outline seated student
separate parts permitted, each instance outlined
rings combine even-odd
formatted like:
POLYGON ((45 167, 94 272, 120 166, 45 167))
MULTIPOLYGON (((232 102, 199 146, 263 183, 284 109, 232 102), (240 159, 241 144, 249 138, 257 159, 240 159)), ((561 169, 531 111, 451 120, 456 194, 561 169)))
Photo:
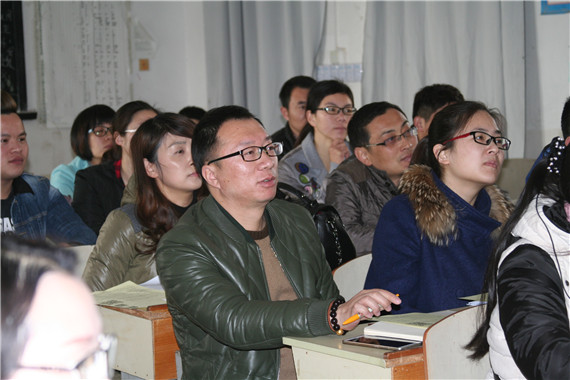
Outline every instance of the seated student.
POLYGON ((570 373, 570 297, 569 292, 570 270, 570 155, 568 151, 568 141, 557 137, 548 147, 550 153, 532 172, 515 209, 501 232, 498 245, 490 259, 484 288, 488 291, 488 302, 483 321, 469 345, 473 353, 472 358, 481 359, 488 351, 493 373, 487 378, 514 379, 565 379, 570 373))
POLYGON ((307 123, 306 114, 308 94, 311 86, 316 83, 316 80, 307 76, 299 75, 289 79, 283 84, 279 93, 279 97, 281 104, 280 110, 283 117, 287 122, 284 127, 272 134, 272 141, 277 142, 282 142, 283 146, 283 155, 277 158, 280 159, 294 148, 297 140, 301 132, 307 123))
POLYGON ((418 140, 421 140, 428 135, 429 128, 435 114, 448 105, 451 104, 464 101, 464 98, 461 92, 453 86, 448 84, 433 84, 424 87, 417 92, 414 97, 412 117, 413 119, 413 125, 418 129, 418 140))
POLYGON ((283 347, 283 336, 318 336, 355 328, 358 321, 341 327, 343 321, 358 312, 365 318, 380 314, 381 309, 391 310, 391 303, 400 304, 399 298, 390 292, 376 289, 361 291, 345 304, 336 287, 312 218, 303 207, 275 198, 277 187, 277 156, 281 153, 282 145, 272 141, 261 123, 246 109, 236 106, 224 106, 209 111, 198 124, 194 133, 192 152, 196 167, 207 184, 211 196, 200 201, 186 212, 175 226, 162 237, 157 249, 156 264, 161 283, 164 287, 177 341, 180 348, 184 379, 206 378, 227 379, 295 379, 295 370, 290 348, 283 347))
POLYGON ((411 165, 401 179, 399 188, 402 193, 386 203, 381 213, 375 233, 372 250, 373 257, 364 288, 381 287, 399 294, 403 301, 399 313, 416 312, 428 312, 464 306, 465 302, 457 298, 481 293, 487 261, 493 244, 492 233, 508 218, 512 206, 499 189, 493 185, 498 178, 504 158, 504 152, 510 148, 510 141, 502 135, 502 117, 479 102, 466 101, 447 106, 436 115, 429 129, 428 144, 424 156, 426 165, 411 165))
POLYGON ((12 236, 1 238, 1 331, 2 341, 0 378, 5 379, 109 379, 112 360, 111 355, 116 339, 102 334, 102 322, 95 305, 92 295, 85 285, 72 274, 77 260, 73 252, 49 246, 45 243, 26 241, 12 236))
POLYGON ((193 122, 185 116, 172 113, 164 113, 143 123, 132 138, 132 154, 135 174, 131 179, 123 197, 123 205, 110 213, 102 227, 94 249, 87 262, 82 278, 93 291, 104 290, 127 281, 138 283, 146 282, 156 276, 154 257, 157 243, 164 233, 173 227, 182 214, 197 200, 197 191, 202 186, 202 181, 193 164, 191 152, 191 142, 194 126, 193 122), (133 189, 134 195, 128 192, 133 189))
POLYGON ((111 122, 115 113, 113 109, 106 105, 98 104, 85 109, 78 114, 73 123, 70 134, 71 146, 73 151, 76 156, 69 164, 62 164, 56 167, 52 172, 50 178, 51 185, 56 188, 71 202, 74 193, 76 172, 90 166, 100 164, 103 160, 104 155, 112 149, 114 145, 111 129, 111 122))
POLYGON ((187 106, 180 110, 178 113, 187 117, 191 119, 194 124, 197 124, 202 117, 203 117, 206 112, 205 110, 199 107, 195 106, 187 106))
POLYGON ((371 252, 373 236, 383 205, 398 193, 397 187, 403 173, 409 166, 413 150, 417 144, 417 130, 410 126, 404 112, 397 106, 384 101, 365 105, 355 113, 348 125, 348 136, 354 155, 345 160, 329 176, 327 182, 326 203, 334 206, 339 213, 358 255, 371 252))
POLYGON ((314 84, 309 91, 306 114, 308 123, 306 136, 302 132, 299 140, 304 136, 301 143, 284 157, 279 163, 279 180, 305 192, 310 197, 323 204, 325 197, 326 185, 325 180, 327 175, 333 170, 345 159, 351 155, 347 139, 347 125, 352 115, 356 112, 352 92, 346 84, 335 80, 326 80, 314 84))
POLYGON ((1 213, 2 221, 0 228, 1 235, 14 234, 28 239, 41 240, 49 239, 58 244, 95 244, 96 237, 92 230, 87 227, 73 210, 67 201, 59 191, 50 185, 47 178, 24 173, 28 155, 27 135, 22 121, 16 112, 17 107, 11 96, 2 89, 2 110, 0 127, 2 136, 1 149, 1 213))
POLYGON ((112 123, 115 142, 120 149, 120 157, 118 161, 101 164, 81 170, 76 173, 75 187, 72 205, 76 212, 97 235, 107 216, 111 211, 119 207, 124 188, 133 172, 130 144, 131 138, 141 124, 145 121, 156 116, 159 112, 143 101, 134 101, 121 106, 117 111, 112 123))

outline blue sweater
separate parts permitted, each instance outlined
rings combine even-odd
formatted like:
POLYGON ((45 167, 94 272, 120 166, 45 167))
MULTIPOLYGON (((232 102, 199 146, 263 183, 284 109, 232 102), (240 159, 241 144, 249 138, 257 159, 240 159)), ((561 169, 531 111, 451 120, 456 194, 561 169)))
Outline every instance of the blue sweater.
MULTIPOLYGON (((394 309, 393 313, 428 312, 465 306, 466 302, 457 298, 481 293, 487 263, 492 247, 491 233, 502 224, 489 216, 492 202, 485 188, 480 192, 474 206, 466 202, 443 183, 436 175, 432 173, 433 181, 437 187, 430 188, 444 202, 448 202, 455 211, 455 215, 444 215, 441 219, 456 226, 455 233, 451 235, 448 244, 443 238, 439 243, 432 243, 416 221, 416 213, 410 200, 410 194, 402 194, 389 201, 383 208, 375 232, 372 250, 373 257, 365 284, 365 289, 382 288, 401 295, 402 303, 399 310, 394 309)), ((429 202, 420 202, 422 207, 430 207, 429 202)), ((433 194, 414 194, 423 197, 429 197, 433 194)), ((440 210, 428 210, 428 212, 441 212, 440 210)), ((415 177, 411 181, 419 180, 415 177)))

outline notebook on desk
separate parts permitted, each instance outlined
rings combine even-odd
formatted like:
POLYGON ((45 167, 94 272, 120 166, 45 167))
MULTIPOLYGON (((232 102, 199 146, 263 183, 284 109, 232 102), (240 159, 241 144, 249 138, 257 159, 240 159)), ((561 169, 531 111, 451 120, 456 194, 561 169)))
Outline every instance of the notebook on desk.
POLYGON ((372 337, 376 338, 380 337, 411 340, 416 341, 422 341, 425 330, 429 327, 447 316, 457 312, 457 310, 445 310, 432 313, 413 313, 394 315, 389 315, 381 316, 378 322, 372 324, 364 328, 364 335, 367 337, 372 337))

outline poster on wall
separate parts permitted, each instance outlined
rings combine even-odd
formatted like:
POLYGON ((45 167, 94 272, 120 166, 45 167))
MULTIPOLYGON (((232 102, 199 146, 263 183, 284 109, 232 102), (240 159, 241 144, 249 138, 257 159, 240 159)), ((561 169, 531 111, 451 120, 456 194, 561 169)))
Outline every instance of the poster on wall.
POLYGON ((127 10, 125 2, 80 2, 39 2, 39 18, 41 37, 39 65, 41 90, 40 102, 47 127, 70 127, 76 115, 83 109, 95 104, 105 104, 115 109, 131 99, 130 80, 127 10))
POLYGON ((545 0, 541 0, 541 14, 553 14, 570 13, 570 1, 545 0))

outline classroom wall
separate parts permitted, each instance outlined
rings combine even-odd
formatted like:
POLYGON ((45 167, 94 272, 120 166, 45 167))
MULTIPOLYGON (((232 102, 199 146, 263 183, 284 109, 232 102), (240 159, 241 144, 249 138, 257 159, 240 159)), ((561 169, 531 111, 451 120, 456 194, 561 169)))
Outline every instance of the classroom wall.
MULTIPOLYGON (((204 46, 203 3, 198 1, 184 2, 166 2, 136 1, 129 4, 132 24, 139 23, 156 44, 155 55, 132 51, 132 99, 142 99, 165 111, 176 112, 185 105, 196 105, 205 108, 209 105, 206 79, 207 65, 205 61, 204 46), (149 71, 138 70, 138 58, 149 58, 149 71)), ((527 81, 526 91, 527 109, 520 112, 526 112, 527 125, 531 125, 525 148, 525 157, 535 157, 543 146, 554 135, 558 134, 560 113, 564 100, 570 93, 570 18, 569 14, 541 16, 539 2, 524 3, 527 8, 525 23, 534 27, 536 37, 526 40, 526 64, 538 66, 537 76, 520 78, 527 81)), ((339 54, 345 54, 346 63, 358 63, 362 54, 363 26, 366 1, 349 2, 331 2, 327 14, 327 34, 324 40, 324 50, 319 64, 332 64, 339 60, 339 54)), ((69 127, 59 128, 47 128, 45 124, 34 120, 24 122, 29 135, 30 153, 28 170, 34 174, 48 175, 54 167, 61 163, 67 163, 73 158, 69 144, 69 127)), ((23 2, 23 8, 29 109, 37 108, 36 43, 36 24, 33 2, 23 2)), ((360 83, 351 83, 356 105, 360 107, 360 83)), ((279 89, 275 88, 276 98, 279 89)), ((404 110, 411 115, 411 110, 404 110)))

